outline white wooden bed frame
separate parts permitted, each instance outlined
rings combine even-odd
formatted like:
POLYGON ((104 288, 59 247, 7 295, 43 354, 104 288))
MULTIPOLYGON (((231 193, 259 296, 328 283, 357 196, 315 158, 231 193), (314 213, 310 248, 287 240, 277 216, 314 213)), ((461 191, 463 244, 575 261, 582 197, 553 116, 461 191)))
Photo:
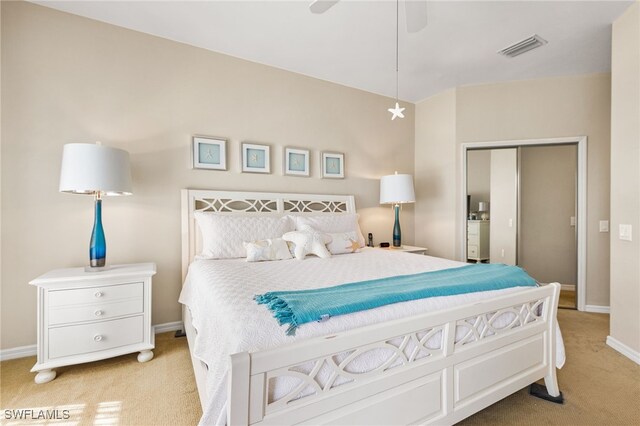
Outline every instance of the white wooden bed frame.
MULTIPOLYGON (((453 424, 542 378, 551 397, 559 395, 556 373, 556 318, 560 284, 553 284, 450 309, 427 313, 327 336, 309 339, 285 346, 251 353, 244 352, 231 355, 227 409, 227 425, 270 424, 453 424), (383 347, 390 352, 388 360, 376 369, 362 374, 349 373, 346 368, 350 361, 365 351, 383 347), (286 396, 276 401, 270 401, 267 392, 269 381, 280 376, 295 376, 303 383, 286 396), (333 370, 332 378, 323 388, 313 377, 324 364, 333 370), (502 328, 493 328, 493 320, 504 312, 511 312, 516 316, 511 324, 502 328), (439 348, 425 347, 426 340, 435 335, 441 335, 439 348), (295 399, 307 385, 316 391, 311 395, 295 399), (351 379, 349 383, 332 386, 338 375, 351 379), (456 329, 464 327, 465 337, 455 342, 456 329), (308 374, 295 367, 310 363, 314 366, 308 374), (341 362, 337 363, 333 355, 351 353, 341 362), (407 344, 416 349, 407 353, 407 344), (392 342, 402 341, 399 347, 392 342)), ((249 215, 282 214, 330 214, 355 212, 354 196, 182 190, 182 271, 184 280, 189 265, 200 248, 200 238, 192 213, 200 210, 249 215)), ((206 365, 192 355, 195 376, 203 410, 207 406, 206 365)), ((183 320, 191 352, 197 332, 192 325, 189 309, 183 307, 183 320)))

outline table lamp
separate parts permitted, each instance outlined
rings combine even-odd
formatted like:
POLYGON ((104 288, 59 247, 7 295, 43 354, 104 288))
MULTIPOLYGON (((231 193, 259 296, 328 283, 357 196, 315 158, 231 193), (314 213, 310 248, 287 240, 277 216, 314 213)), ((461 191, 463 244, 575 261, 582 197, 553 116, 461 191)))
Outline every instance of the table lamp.
POLYGON ((480 219, 483 220, 488 220, 489 218, 489 203, 487 202, 479 202, 479 206, 478 211, 480 214, 480 219))
POLYGON ((395 218, 393 233, 393 246, 398 248, 402 246, 401 241, 401 231, 399 217, 400 205, 406 203, 411 203, 415 202, 415 195, 412 176, 408 174, 398 174, 396 171, 394 175, 383 176, 380 181, 380 204, 394 204, 395 218))
POLYGON ((102 222, 102 197, 114 195, 131 195, 131 181, 129 153, 123 150, 104 146, 99 143, 93 144, 74 143, 64 145, 60 179, 59 191, 74 194, 93 195, 95 199, 95 217, 89 248, 90 266, 84 269, 93 272, 104 270, 106 261, 106 242, 102 222))

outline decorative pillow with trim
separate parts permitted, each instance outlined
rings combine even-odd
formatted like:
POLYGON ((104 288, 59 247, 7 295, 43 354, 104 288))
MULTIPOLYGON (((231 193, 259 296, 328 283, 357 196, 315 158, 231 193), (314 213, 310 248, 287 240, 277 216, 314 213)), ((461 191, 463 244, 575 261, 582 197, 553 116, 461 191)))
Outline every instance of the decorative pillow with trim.
POLYGON ((272 261, 292 259, 293 257, 289 250, 289 247, 287 242, 281 238, 261 240, 243 243, 247 253, 246 262, 272 261))
POLYGON ((294 218, 296 230, 300 230, 305 226, 309 226, 321 232, 331 234, 335 233, 354 232, 356 233, 358 244, 359 242, 360 247, 365 247, 365 239, 360 229, 358 222, 359 216, 358 214, 345 213, 339 213, 335 214, 328 214, 312 216, 291 216, 294 218))
POLYGON ((332 242, 326 245, 331 254, 335 255, 360 252, 360 247, 356 233, 357 232, 351 232, 335 233, 327 234, 332 238, 332 242))

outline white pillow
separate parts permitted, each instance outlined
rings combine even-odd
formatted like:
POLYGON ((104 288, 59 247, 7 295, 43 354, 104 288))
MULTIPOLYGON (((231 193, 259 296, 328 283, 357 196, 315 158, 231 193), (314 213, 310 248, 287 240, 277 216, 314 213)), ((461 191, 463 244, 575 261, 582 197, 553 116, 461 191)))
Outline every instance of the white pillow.
POLYGON ((289 249, 288 243, 284 240, 280 238, 273 239, 261 240, 243 243, 247 253, 247 262, 267 261, 271 261, 292 259, 292 255, 289 249))
POLYGON ((338 214, 329 214, 313 216, 294 216, 296 225, 296 230, 300 230, 305 225, 310 226, 322 232, 331 234, 335 233, 354 232, 356 233, 358 244, 359 242, 360 247, 365 247, 365 240, 358 223, 359 214, 340 213, 338 214))
POLYGON ((284 234, 294 229, 293 221, 287 216, 253 216, 237 215, 226 213, 202 212, 195 212, 194 216, 202 234, 202 251, 198 258, 205 259, 241 258, 247 256, 246 250, 243 243, 247 241, 252 241, 279 238, 284 234))
POLYGON ((303 230, 289 232, 283 235, 283 240, 294 243, 294 255, 297 260, 304 260, 307 254, 314 254, 321 258, 328 258, 332 256, 325 245, 331 243, 331 238, 328 234, 320 232, 310 227, 303 227, 303 230))
POLYGON ((327 244, 327 247, 331 254, 336 255, 338 254, 355 253, 360 251, 360 248, 356 232, 352 231, 351 232, 337 233, 332 233, 328 235, 333 239, 331 243, 327 244))

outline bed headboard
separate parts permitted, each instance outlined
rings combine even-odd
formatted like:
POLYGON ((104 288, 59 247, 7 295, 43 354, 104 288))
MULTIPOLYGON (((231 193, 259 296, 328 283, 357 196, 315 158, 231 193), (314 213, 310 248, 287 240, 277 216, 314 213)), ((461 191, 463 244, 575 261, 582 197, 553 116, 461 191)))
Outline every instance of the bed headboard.
POLYGON ((354 195, 300 194, 226 191, 182 189, 182 278, 184 282, 189 265, 200 250, 201 238, 194 217, 193 213, 197 211, 208 211, 220 213, 227 213, 253 215, 282 215, 286 214, 299 215, 311 215, 345 213, 356 213, 354 195))

